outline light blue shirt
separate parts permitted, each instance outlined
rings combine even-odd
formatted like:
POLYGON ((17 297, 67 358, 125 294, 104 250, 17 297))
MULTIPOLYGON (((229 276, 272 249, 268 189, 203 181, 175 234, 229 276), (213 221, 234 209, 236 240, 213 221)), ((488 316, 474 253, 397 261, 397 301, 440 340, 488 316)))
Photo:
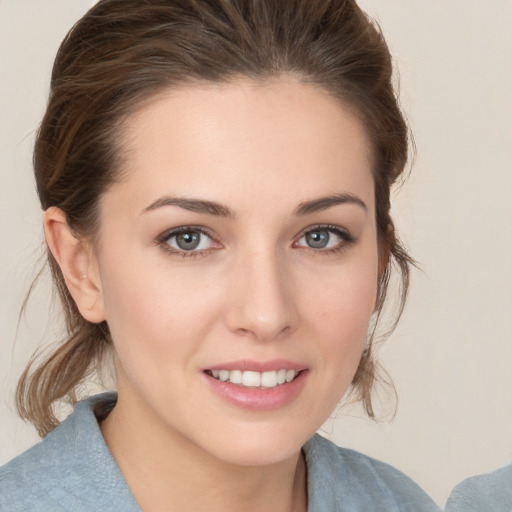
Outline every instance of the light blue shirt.
POLYGON ((458 484, 452 492, 448 500, 445 508, 446 512, 512 512, 512 464, 509 465, 490 473, 470 477, 458 484))
MULTIPOLYGON (((77 512, 141 512, 139 507, 128 487, 102 436, 93 408, 99 404, 115 404, 116 396, 113 392, 97 395, 77 404, 72 414, 39 443, 11 461, 0 469, 0 512, 19 512, 23 511, 54 512, 70 511, 77 512)), ((352 450, 341 448, 315 434, 304 446, 308 477, 308 512, 368 512, 372 511, 395 512, 436 512, 440 510, 418 485, 395 468, 352 450)))

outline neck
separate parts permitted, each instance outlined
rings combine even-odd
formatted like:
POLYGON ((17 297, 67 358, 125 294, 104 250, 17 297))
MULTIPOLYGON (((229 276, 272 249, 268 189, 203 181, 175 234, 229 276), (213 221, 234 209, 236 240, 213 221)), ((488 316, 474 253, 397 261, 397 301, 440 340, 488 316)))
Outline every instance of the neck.
POLYGON ((299 512, 307 510, 306 465, 300 452, 286 460, 273 464, 258 466, 232 464, 216 458, 191 442, 151 420, 151 411, 135 414, 126 408, 120 395, 117 406, 101 424, 102 433, 133 495, 144 512, 149 512, 174 509, 179 510, 207 510, 211 512, 230 510, 299 512))

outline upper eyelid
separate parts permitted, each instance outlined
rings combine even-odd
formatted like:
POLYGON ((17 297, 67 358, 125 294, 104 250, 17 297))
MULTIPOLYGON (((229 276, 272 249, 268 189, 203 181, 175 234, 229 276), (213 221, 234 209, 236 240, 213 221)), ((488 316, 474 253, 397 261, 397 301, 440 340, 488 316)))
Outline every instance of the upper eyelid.
POLYGON ((341 226, 328 224, 315 224, 306 227, 301 230, 294 238, 295 239, 299 238, 303 236, 307 233, 313 231, 322 229, 344 234, 348 236, 352 236, 349 230, 341 226))
POLYGON ((217 238, 212 230, 203 226, 191 225, 184 225, 168 229, 160 234, 157 239, 160 241, 164 241, 178 234, 189 231, 196 231, 201 233, 207 236, 213 240, 217 238))

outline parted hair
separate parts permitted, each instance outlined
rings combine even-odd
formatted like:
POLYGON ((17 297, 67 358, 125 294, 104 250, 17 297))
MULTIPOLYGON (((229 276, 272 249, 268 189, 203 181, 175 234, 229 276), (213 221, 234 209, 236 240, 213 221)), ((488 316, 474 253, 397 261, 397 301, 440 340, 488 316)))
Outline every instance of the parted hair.
MULTIPOLYGON (((386 265, 379 282, 376 318, 380 316, 388 287, 391 269, 396 267, 401 275, 400 302, 396 322, 405 304, 411 260, 397 238, 390 215, 390 190, 404 171, 408 149, 408 130, 393 87, 393 65, 386 43, 377 25, 368 18, 353 0, 100 0, 71 29, 59 48, 53 68, 48 105, 37 134, 33 160, 37 190, 43 210, 55 206, 62 210, 77 237, 93 241, 98 225, 98 202, 101 195, 120 178, 123 155, 119 140, 123 123, 146 102, 165 89, 203 82, 226 82, 241 77, 267 81, 282 74, 292 74, 300 80, 320 86, 353 110, 364 127, 371 145, 375 196, 377 233, 381 257, 386 265)), ((55 287, 61 300, 67 331, 65 339, 43 360, 33 357, 18 382, 17 405, 20 416, 32 422, 43 437, 58 424, 53 407, 61 399, 76 401, 76 388, 93 373, 108 354, 112 346, 107 323, 91 324, 81 316, 67 288, 59 266, 48 249, 47 256, 55 287)), ((372 390, 379 374, 374 352, 374 329, 370 331, 350 392, 362 401, 369 416, 373 417, 372 390)))

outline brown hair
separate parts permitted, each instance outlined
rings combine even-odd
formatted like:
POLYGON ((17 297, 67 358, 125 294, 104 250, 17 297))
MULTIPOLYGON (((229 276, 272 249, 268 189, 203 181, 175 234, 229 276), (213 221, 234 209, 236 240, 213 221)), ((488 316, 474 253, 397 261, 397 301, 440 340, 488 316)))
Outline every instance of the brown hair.
MULTIPOLYGON (((407 291, 410 259, 395 235, 390 216, 390 188, 402 173, 407 159, 408 132, 392 87, 392 61, 382 34, 352 0, 101 0, 71 29, 58 51, 52 74, 49 102, 35 142, 34 166, 38 192, 43 210, 55 205, 65 212, 69 224, 79 237, 93 237, 97 224, 99 196, 119 178, 119 161, 122 151, 116 145, 121 124, 145 101, 164 89, 199 81, 226 82, 240 75, 261 81, 287 72, 320 86, 353 108, 366 128, 373 150, 377 229, 382 259, 390 258, 379 282, 377 318, 382 310, 392 265, 398 266, 402 277, 401 314, 407 291)), ((91 324, 81 316, 65 285, 59 266, 48 250, 48 259, 55 285, 63 305, 68 335, 66 340, 33 372, 34 358, 18 383, 17 402, 19 414, 34 423, 40 434, 45 435, 58 424, 51 405, 63 397, 76 401, 76 387, 95 370, 111 347, 108 324, 91 324)), ((373 416, 371 393, 376 375, 372 328, 351 390, 362 400, 369 415, 373 416)))

